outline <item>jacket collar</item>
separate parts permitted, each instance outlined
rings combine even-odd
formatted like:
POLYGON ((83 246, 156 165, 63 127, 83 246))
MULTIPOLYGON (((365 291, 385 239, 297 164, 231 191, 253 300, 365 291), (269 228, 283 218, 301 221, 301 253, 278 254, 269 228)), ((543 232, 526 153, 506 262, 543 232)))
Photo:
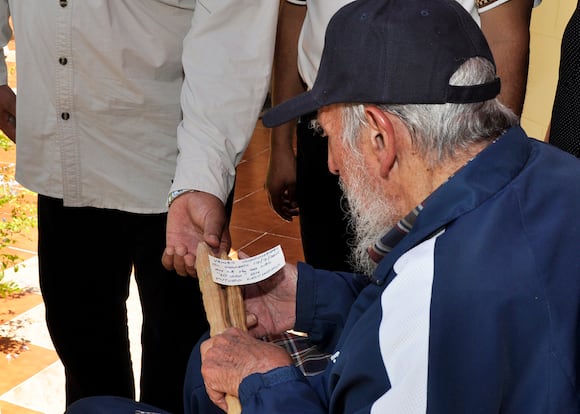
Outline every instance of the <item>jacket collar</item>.
POLYGON ((486 148, 429 196, 422 204, 422 209, 406 235, 401 238, 395 246, 390 246, 390 251, 380 262, 371 279, 372 283, 379 285, 386 283, 390 270, 398 258, 408 250, 442 230, 451 222, 461 216, 473 210, 489 199, 506 186, 520 173, 529 158, 532 147, 529 139, 521 127, 517 126, 511 128, 495 142, 486 148))

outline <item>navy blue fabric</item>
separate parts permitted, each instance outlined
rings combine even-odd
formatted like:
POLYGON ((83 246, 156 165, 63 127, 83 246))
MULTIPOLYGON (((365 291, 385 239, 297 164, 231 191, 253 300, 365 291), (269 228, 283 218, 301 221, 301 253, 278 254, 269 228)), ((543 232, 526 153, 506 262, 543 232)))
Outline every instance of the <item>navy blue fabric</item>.
POLYGON ((450 76, 470 57, 481 57, 493 62, 493 57, 484 35, 470 14, 457 1, 443 0, 360 0, 348 4, 337 11, 330 20, 325 33, 325 43, 315 83, 310 90, 276 106, 266 113, 262 119, 265 126, 270 127, 280 125, 297 117, 336 103, 419 104, 482 102, 496 97, 500 91, 499 79, 480 85, 450 86, 450 76))
POLYGON ((135 402, 129 399, 120 397, 106 397, 101 396, 97 397, 90 397, 78 400, 67 408, 66 414, 171 414, 171 413, 149 405, 135 402))
POLYGON ((446 229, 436 240, 430 321, 427 396, 427 413, 578 414, 580 410, 579 374, 580 314, 580 224, 576 218, 580 207, 580 163, 572 156, 526 136, 519 127, 514 127, 480 154, 426 200, 425 207, 410 233, 379 264, 372 283, 362 289, 357 297, 354 293, 363 286, 343 275, 335 279, 333 289, 328 289, 328 272, 321 273, 307 266, 300 266, 298 306, 299 311, 298 326, 307 326, 331 336, 340 335, 333 364, 324 373, 306 382, 300 377, 272 386, 255 386, 258 379, 253 376, 241 382, 240 393, 244 395, 244 411, 256 414, 269 412, 262 407, 291 406, 296 412, 321 413, 368 413, 373 402, 390 389, 389 374, 383 365, 378 344, 378 329, 382 316, 380 296, 396 276, 391 266, 406 252, 440 229, 446 229), (350 313, 345 321, 330 326, 328 315, 341 315, 350 306, 350 313))
MULTIPOLYGON (((242 381, 239 391, 244 413, 343 413, 348 414, 369 413, 374 402, 392 387, 379 347, 379 328, 383 314, 380 297, 396 277, 392 266, 405 253, 440 229, 446 229, 434 243, 434 271, 430 312, 427 394, 427 413, 577 414, 580 410, 580 260, 577 253, 580 243, 580 224, 576 218, 580 207, 580 164, 576 158, 541 142, 527 138, 519 127, 514 127, 484 151, 429 197, 411 232, 381 261, 370 284, 358 275, 318 271, 304 264, 299 267, 297 326, 308 327, 327 345, 336 343, 332 362, 324 373, 313 377, 304 377, 296 367, 282 367, 264 374, 253 374, 242 381)), ((207 398, 200 375, 199 351, 195 349, 191 356, 185 390, 186 414, 221 413, 207 398)), ((118 406, 107 406, 106 411, 71 411, 67 413, 123 413, 127 407, 140 407, 117 399, 118 406)))
POLYGON ((184 413, 223 414, 223 411, 215 405, 209 398, 205 390, 205 386, 201 374, 201 365, 200 346, 202 342, 209 338, 209 332, 207 332, 196 345, 191 353, 187 369, 187 374, 184 387, 184 413))

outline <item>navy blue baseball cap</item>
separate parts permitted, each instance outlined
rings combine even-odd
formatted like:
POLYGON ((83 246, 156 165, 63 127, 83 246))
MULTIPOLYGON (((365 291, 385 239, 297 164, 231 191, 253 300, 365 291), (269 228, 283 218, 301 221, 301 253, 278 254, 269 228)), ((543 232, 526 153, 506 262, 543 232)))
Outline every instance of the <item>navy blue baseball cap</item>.
POLYGON ((343 7, 332 17, 327 28, 324 47, 317 77, 311 90, 274 107, 263 116, 264 126, 271 127, 280 125, 294 118, 317 110, 325 106, 337 103, 409 104, 475 103, 495 98, 500 90, 499 78, 481 85, 459 86, 448 85, 450 77, 465 61, 473 57, 482 57, 494 63, 491 51, 481 30, 470 14, 456 0, 357 0, 343 7))

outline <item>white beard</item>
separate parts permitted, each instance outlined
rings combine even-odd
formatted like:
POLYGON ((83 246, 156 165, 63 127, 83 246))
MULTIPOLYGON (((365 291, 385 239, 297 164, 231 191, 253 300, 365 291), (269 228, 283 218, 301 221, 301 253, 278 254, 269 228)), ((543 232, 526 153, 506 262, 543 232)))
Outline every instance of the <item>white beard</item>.
POLYGON ((349 225, 352 229, 354 234, 354 244, 350 260, 357 272, 371 276, 377 265, 368 254, 368 250, 385 232, 396 224, 398 216, 393 205, 379 184, 379 179, 370 176, 361 155, 351 154, 345 161, 339 182, 350 207, 349 225))

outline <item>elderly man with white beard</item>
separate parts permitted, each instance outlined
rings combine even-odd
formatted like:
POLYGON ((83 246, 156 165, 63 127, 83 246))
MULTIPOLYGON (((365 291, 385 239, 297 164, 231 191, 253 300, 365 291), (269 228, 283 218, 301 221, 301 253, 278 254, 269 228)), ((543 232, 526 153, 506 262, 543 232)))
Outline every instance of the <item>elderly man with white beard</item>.
POLYGON ((249 335, 233 328, 201 344, 201 370, 209 398, 225 410, 224 394, 239 395, 245 413, 578 413, 580 409, 579 337, 580 311, 580 229, 576 217, 580 207, 580 164, 572 156, 526 136, 514 114, 496 99, 500 89, 490 50, 479 28, 456 2, 445 0, 360 0, 343 7, 329 23, 319 74, 311 90, 272 109, 262 120, 269 127, 318 109, 318 125, 328 138, 328 170, 339 175, 350 205, 358 244, 358 265, 366 276, 316 270, 304 264, 290 267, 262 285, 245 287, 247 310, 258 318, 249 335), (251 337, 292 328, 307 333, 316 344, 334 355, 324 374, 306 379, 281 350, 251 337))
POLYGON ((580 412, 579 334, 580 318, 580 227, 576 218, 580 207, 580 163, 570 155, 531 138, 519 127, 517 117, 496 99, 500 89, 491 52, 478 26, 457 2, 450 0, 357 0, 338 11, 329 24, 318 77, 311 90, 272 109, 262 118, 269 127, 318 109, 318 125, 328 138, 328 168, 340 177, 351 207, 357 234, 360 275, 317 270, 305 264, 288 265, 270 279, 244 288, 249 332, 232 328, 202 343, 199 356, 194 353, 185 392, 189 414, 219 412, 210 402, 227 411, 226 395, 238 396, 244 413, 435 413, 570 414, 580 412), (320 348, 333 354, 324 373, 306 378, 283 349, 255 338, 290 329, 305 332, 320 348))

